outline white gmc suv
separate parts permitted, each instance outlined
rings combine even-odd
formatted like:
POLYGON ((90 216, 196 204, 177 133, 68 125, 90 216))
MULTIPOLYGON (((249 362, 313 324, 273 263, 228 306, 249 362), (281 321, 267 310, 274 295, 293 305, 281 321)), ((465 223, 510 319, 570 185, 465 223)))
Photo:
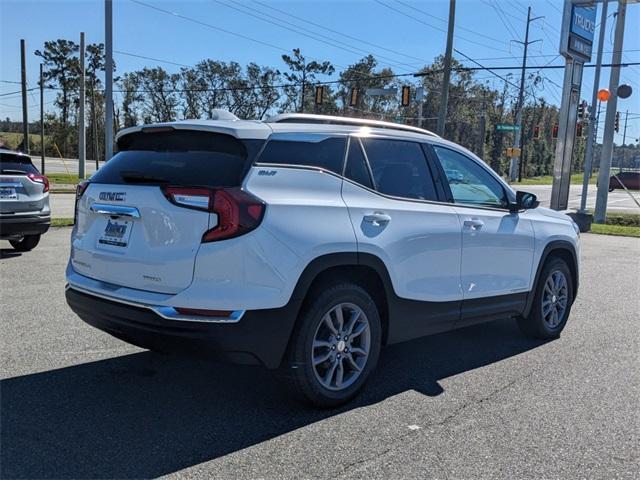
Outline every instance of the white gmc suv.
POLYGON ((279 371, 298 395, 317 406, 335 406, 355 396, 374 369, 382 346, 499 318, 514 317, 525 334, 541 338, 557 337, 564 328, 577 292, 579 273, 579 230, 568 216, 538 206, 535 195, 514 191, 472 153, 425 130, 383 122, 299 114, 282 114, 265 122, 240 120, 221 111, 216 120, 191 120, 128 128, 117 135, 118 153, 78 189, 70 258, 66 272, 68 305, 86 322, 127 342, 152 350, 212 353, 237 363, 257 363, 279 371))

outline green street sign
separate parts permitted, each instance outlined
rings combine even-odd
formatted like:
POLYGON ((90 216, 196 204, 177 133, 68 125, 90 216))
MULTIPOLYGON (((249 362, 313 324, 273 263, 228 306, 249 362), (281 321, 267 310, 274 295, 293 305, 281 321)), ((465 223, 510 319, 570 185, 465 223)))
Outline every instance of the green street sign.
POLYGON ((500 131, 516 131, 520 129, 520 125, 502 124, 496 124, 495 130, 500 131))

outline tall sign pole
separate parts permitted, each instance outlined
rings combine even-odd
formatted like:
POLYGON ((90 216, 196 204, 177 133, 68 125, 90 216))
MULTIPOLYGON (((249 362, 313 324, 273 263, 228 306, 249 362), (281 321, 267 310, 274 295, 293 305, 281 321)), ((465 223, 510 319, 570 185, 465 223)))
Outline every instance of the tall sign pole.
POLYGON ((79 54, 80 68, 79 91, 79 105, 78 128, 78 138, 79 142, 78 147, 78 156, 79 160, 78 167, 78 175, 79 179, 85 179, 86 147, 86 140, 85 136, 86 132, 85 127, 85 36, 84 32, 80 32, 80 49, 79 54))
POLYGON ((609 180, 613 149, 613 144, 615 116, 617 109, 618 89, 620 77, 620 65, 622 58, 622 54, 624 30, 626 11, 626 0, 619 0, 612 58, 612 64, 610 76, 609 89, 611 96, 607 104, 602 150, 598 180, 596 203, 594 218, 595 223, 604 223, 606 218, 606 212, 608 197, 608 192, 609 180))
POLYGON ((584 170, 582 192, 580 208, 579 212, 585 214, 589 180, 591 176, 594 147, 596 141, 597 123, 597 116, 598 94, 605 36, 608 6, 608 0, 602 3, 601 21, 600 19, 598 46, 591 105, 590 106, 588 132, 586 142, 584 165, 584 170))
POLYGON ((584 63, 590 61, 595 29, 596 11, 595 7, 586 7, 573 4, 571 0, 565 0, 559 52, 565 57, 565 68, 561 106, 560 108, 551 197, 551 208, 557 210, 567 210, 568 202, 573 148, 577 118, 577 108, 580 97, 580 90, 584 63))
POLYGON ((112 0, 105 0, 105 161, 107 161, 113 156, 113 49, 112 26, 112 0))
POLYGON ((22 102, 23 130, 23 151, 28 154, 29 152, 29 137, 28 116, 27 93, 26 66, 26 54, 25 39, 20 39, 21 59, 21 80, 22 102))

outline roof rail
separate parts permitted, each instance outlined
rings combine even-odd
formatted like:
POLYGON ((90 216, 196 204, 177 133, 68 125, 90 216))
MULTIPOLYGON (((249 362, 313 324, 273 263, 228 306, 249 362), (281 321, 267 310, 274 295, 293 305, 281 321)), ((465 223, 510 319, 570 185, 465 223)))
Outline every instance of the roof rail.
POLYGON ((283 113, 267 119, 265 123, 312 123, 338 125, 367 126, 374 128, 380 128, 407 131, 438 137, 438 135, 428 130, 417 127, 389 122, 375 120, 356 118, 313 114, 295 113, 283 113))

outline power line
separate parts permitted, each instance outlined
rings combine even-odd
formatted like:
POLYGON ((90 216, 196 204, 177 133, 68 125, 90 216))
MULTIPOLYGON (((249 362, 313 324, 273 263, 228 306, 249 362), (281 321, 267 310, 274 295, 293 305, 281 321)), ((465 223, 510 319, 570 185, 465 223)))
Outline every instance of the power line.
POLYGON ((287 16, 317 27, 345 37, 382 50, 398 55, 413 59, 421 62, 425 62, 425 60, 421 58, 412 56, 402 52, 388 48, 384 46, 367 41, 342 32, 330 28, 295 15, 260 1, 254 0, 254 2, 264 7, 281 13, 287 16))
MULTIPOLYGON (((417 22, 446 34, 446 30, 437 26, 433 25, 415 17, 392 6, 388 5, 380 0, 375 0, 375 2, 395 12, 411 19, 417 22)), ((508 52, 507 50, 498 49, 494 46, 489 45, 481 43, 471 39, 464 37, 461 35, 457 35, 456 39, 464 41, 471 43, 493 50, 508 52)))
MULTIPOLYGON (((218 0, 212 0, 216 3, 267 23, 271 24, 330 46, 352 53, 359 55, 368 55, 370 52, 352 46, 346 43, 316 32, 310 33, 300 30, 301 27, 292 23, 269 14, 262 12, 256 12, 259 14, 244 10, 247 8, 237 3, 233 6, 218 0), (277 20, 273 21, 263 17, 264 16, 277 20)), ((391 65, 406 70, 403 66, 413 67, 412 65, 400 62, 385 56, 377 55, 379 58, 387 60, 387 65, 391 65)))
POLYGON ((133 53, 116 50, 113 52, 120 55, 124 55, 143 59, 150 60, 162 63, 170 64, 175 66, 186 67, 192 67, 189 65, 183 64, 167 60, 165 60, 133 53))
MULTIPOLYGON (((458 24, 456 24, 456 29, 470 32, 477 36, 480 36, 489 40, 502 44, 506 43, 504 40, 495 38, 465 27, 458 24)), ((448 23, 446 19, 436 16, 418 8, 404 2, 400 0, 394 0, 398 3, 408 8, 427 16, 443 22, 448 23)))

